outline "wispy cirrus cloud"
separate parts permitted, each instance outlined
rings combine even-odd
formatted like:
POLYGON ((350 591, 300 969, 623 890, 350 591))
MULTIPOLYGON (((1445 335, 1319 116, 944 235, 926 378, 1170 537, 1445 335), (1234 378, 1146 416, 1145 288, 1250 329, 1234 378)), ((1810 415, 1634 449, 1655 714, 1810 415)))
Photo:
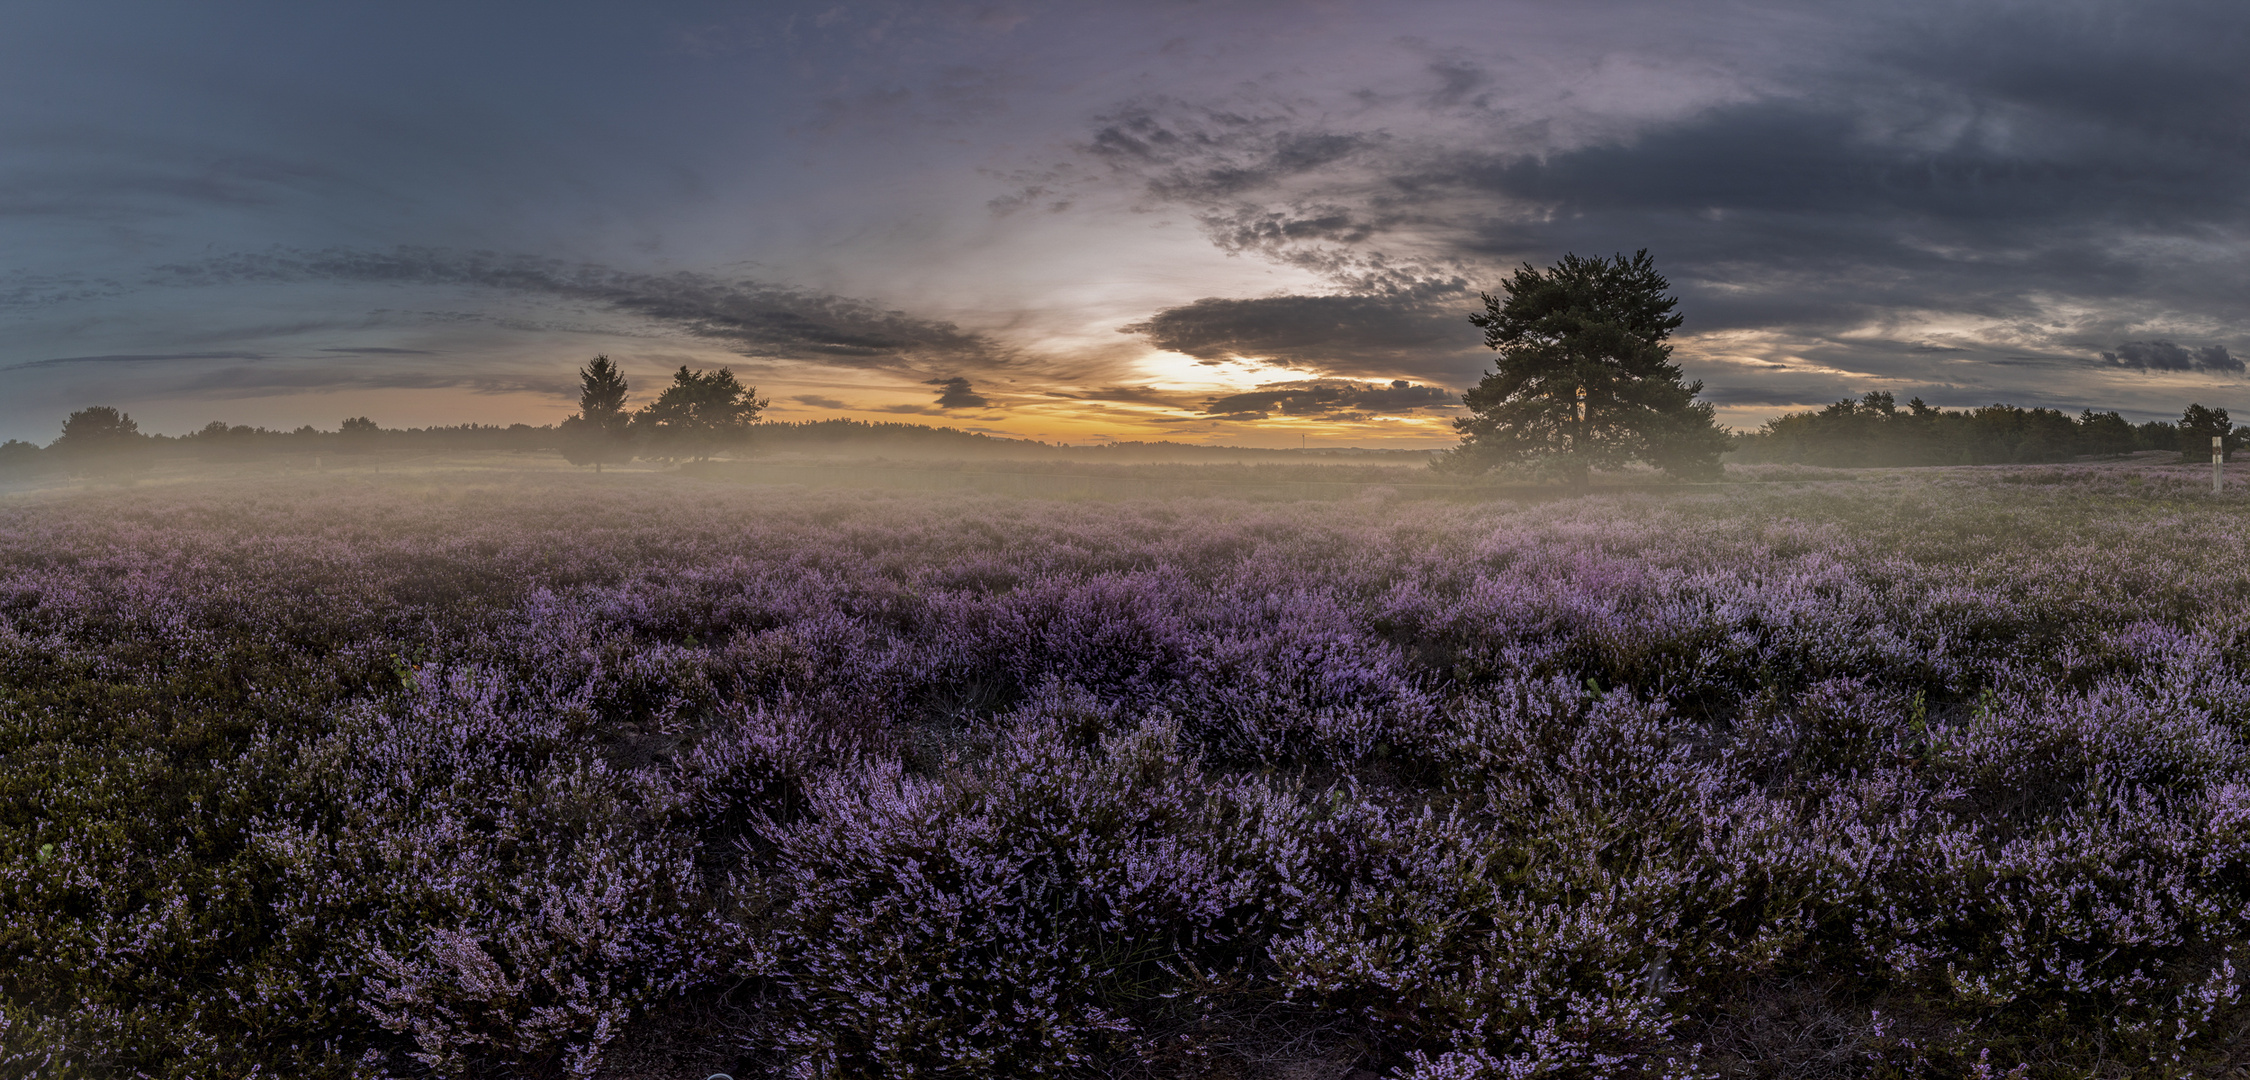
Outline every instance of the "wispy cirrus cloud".
POLYGON ((237 351, 214 351, 141 354, 116 354, 56 357, 10 364, 0 370, 29 370, 87 364, 162 364, 189 361, 255 360, 263 358, 263 354, 237 351))

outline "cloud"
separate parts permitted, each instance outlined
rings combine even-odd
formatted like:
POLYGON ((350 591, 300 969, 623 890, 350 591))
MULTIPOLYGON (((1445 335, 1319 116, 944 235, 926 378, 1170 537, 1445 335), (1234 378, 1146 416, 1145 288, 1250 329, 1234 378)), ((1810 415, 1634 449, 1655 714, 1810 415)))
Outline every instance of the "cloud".
POLYGON ((1699 398, 1715 405, 1734 406, 1819 407, 1838 400, 1854 399, 1859 396, 1846 382, 1822 380, 1810 383, 1794 381, 1789 383, 1768 385, 1706 387, 1699 398))
POLYGON ((947 378, 926 380, 928 384, 944 388, 935 401, 941 409, 989 408, 990 400, 972 391, 970 380, 962 377, 947 378))
POLYGON ((530 393, 548 397, 568 397, 576 392, 575 381, 556 377, 510 377, 442 372, 386 371, 271 365, 238 365, 199 374, 164 388, 165 396, 185 398, 241 398, 352 390, 459 390, 486 395, 530 393))
POLYGON ((2147 371, 2196 371, 2241 373, 2245 371, 2245 362, 2231 355, 2224 346, 2214 345, 2192 350, 2177 345, 2169 341, 2124 342, 2113 352, 2105 351, 2100 355, 2107 366, 2147 371))
POLYGON ((935 363, 978 368, 1003 366, 1013 358, 1012 350, 983 335, 858 299, 700 273, 642 274, 589 263, 426 248, 400 248, 386 253, 345 249, 225 257, 204 262, 160 267, 155 282, 182 286, 317 281, 460 286, 553 297, 598 305, 619 314, 650 320, 677 332, 721 342, 741 355, 811 361, 840 367, 905 369, 935 363))
POLYGON ((1437 109, 1453 108, 1468 105, 1481 107, 1487 100, 1475 95, 1493 82, 1491 74, 1480 65, 1457 59, 1433 61, 1426 70, 1436 79, 1438 86, 1425 98, 1429 107, 1437 109))
POLYGON ((324 353, 330 353, 354 355, 386 356, 419 355, 419 356, 438 355, 430 350, 384 347, 332 347, 319 350, 324 353))
POLYGON ((1163 100, 1130 106, 1096 121, 1101 125, 1083 146, 1087 153, 1141 179, 1150 195, 1165 200, 1209 200, 1232 196, 1333 167, 1386 141, 1382 133, 1306 129, 1293 125, 1286 111, 1186 106, 1178 102, 1163 100))
POLYGON ((18 169, 10 174, 0 198, 0 218, 50 218, 119 226, 177 217, 206 209, 269 209, 295 193, 346 185, 343 178, 329 170, 275 157, 213 156, 168 138, 122 140, 107 134, 85 133, 76 138, 35 140, 47 157, 44 169, 18 169))
POLYGON ((1234 252, 1260 252, 1302 265, 1319 265, 1333 256, 1297 252, 1296 245, 1320 242, 1347 245, 1361 243, 1395 226, 1400 219, 1383 219, 1370 216, 1364 211, 1330 201, 1276 208, 1263 206, 1237 207, 1206 212, 1197 218, 1208 236, 1221 248, 1234 252))
POLYGON ((1439 387, 1414 384, 1406 380, 1395 380, 1385 386, 1323 381, 1270 384, 1249 392, 1227 395, 1209 400, 1202 409, 1206 416, 1234 420, 1264 419, 1275 412, 1285 416, 1330 419, 1366 419, 1376 415, 1393 415, 1457 407, 1460 398, 1455 392, 1439 387))
POLYGON ((35 274, 19 271, 0 281, 0 308, 31 308, 114 298, 124 294, 125 288, 121 282, 106 278, 92 279, 76 274, 35 274))
POLYGON ((1443 282, 1400 293, 1372 295, 1295 295, 1244 299, 1206 298, 1161 311, 1120 331, 1142 335, 1158 347, 1206 360, 1252 359, 1343 376, 1381 377, 1403 372, 1450 382, 1471 380, 1484 363, 1480 334, 1465 320, 1473 302, 1458 283, 1443 282))
POLYGON ((849 408, 847 404, 839 400, 829 397, 811 394, 794 395, 790 400, 806 405, 826 409, 841 410, 849 408))
POLYGON ((148 354, 118 354, 60 357, 17 363, 0 370, 18 370, 56 367, 69 365, 126 363, 130 364, 212 360, 250 360, 263 359, 262 354, 236 351, 219 352, 195 352, 148 354))
POLYGON ((1185 398, 1181 393, 1164 391, 1148 386, 1110 386, 1087 391, 1072 393, 1057 393, 1056 396, 1085 401, 1154 405, 1170 407, 1184 407, 1185 398))

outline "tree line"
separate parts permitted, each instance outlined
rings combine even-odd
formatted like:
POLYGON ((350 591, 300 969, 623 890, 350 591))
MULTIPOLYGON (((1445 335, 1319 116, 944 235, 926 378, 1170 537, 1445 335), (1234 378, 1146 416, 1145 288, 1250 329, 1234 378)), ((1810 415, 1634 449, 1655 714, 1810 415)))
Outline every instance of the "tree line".
POLYGON ((2224 409, 2190 404, 2177 422, 2155 421, 2133 424, 2114 411, 2097 413, 2088 408, 2075 418, 2059 410, 1998 404, 1972 409, 1948 410, 1931 407, 1917 397, 1899 408, 1892 393, 1878 391, 1812 411, 1793 413, 1769 421, 1758 431, 1736 435, 1732 460, 1759 463, 1791 463, 1833 467, 1871 467, 2058 462, 2086 456, 2118 455, 2140 451, 2172 451, 2184 462, 2209 462, 2213 436, 2223 439, 2222 452, 2238 451, 2245 441, 2224 409))
POLYGON ((13 438, 0 444, 0 475, 60 471, 81 475, 124 475, 143 471, 161 458, 174 457, 208 461, 254 460, 278 454, 346 455, 392 449, 410 449, 426 451, 551 450, 556 447, 555 426, 469 424, 387 430, 366 416, 345 419, 337 430, 322 430, 308 424, 289 431, 214 421, 193 432, 178 436, 143 433, 131 415, 111 406, 93 406, 69 414, 60 437, 45 447, 13 438))
MULTIPOLYGON (((1589 471, 1641 460, 1682 479, 1716 479, 1720 459, 1843 467, 2031 463, 2152 450, 2177 450, 2182 461, 2209 461, 2214 436, 2230 454, 2245 442, 2224 409, 2190 404, 2178 422, 2131 423, 2114 411, 2071 416, 2058 410, 2001 404, 1951 412, 1912 398, 1902 410, 1885 390, 1771 420, 1755 433, 1729 432, 1715 424, 1713 407, 1696 399, 1702 383, 1685 383, 1666 340, 1682 320, 1646 252, 1604 260, 1569 256, 1544 272, 1526 265, 1470 319, 1498 355, 1494 370, 1463 398, 1472 415, 1456 421, 1462 443, 1432 461, 1442 471, 1475 474, 1508 463, 1583 485, 1589 471)), ((385 430, 365 416, 345 419, 335 433, 304 426, 288 433, 215 421, 186 436, 143 435, 128 413, 100 405, 71 413, 58 440, 46 448, 12 439, 0 445, 0 474, 58 465, 82 476, 145 470, 166 444, 207 459, 247 458, 283 451, 348 453, 378 449, 559 451, 572 464, 601 468, 634 460, 697 461, 746 447, 768 404, 724 367, 701 372, 682 365, 655 400, 637 411, 626 406, 629 384, 614 362, 600 354, 580 370, 580 410, 555 426, 490 425, 385 430)), ((997 441, 951 429, 834 420, 782 426, 810 444, 874 435, 896 440, 908 426, 936 437, 997 441)))
POLYGON ((598 356, 581 371, 581 410, 557 425, 468 425, 389 429, 364 416, 347 418, 332 432, 306 425, 285 431, 215 421, 185 436, 144 434, 130 414, 111 406, 92 406, 69 414, 59 438, 47 446, 12 439, 0 444, 0 474, 58 470, 89 477, 134 475, 151 467, 160 457, 179 456, 215 461, 248 460, 281 453, 350 455, 381 450, 446 451, 559 451, 574 464, 601 466, 640 458, 659 461, 699 460, 744 446, 768 402, 740 383, 728 368, 699 372, 683 365, 655 401, 638 411, 626 408, 627 381, 607 356, 598 356))

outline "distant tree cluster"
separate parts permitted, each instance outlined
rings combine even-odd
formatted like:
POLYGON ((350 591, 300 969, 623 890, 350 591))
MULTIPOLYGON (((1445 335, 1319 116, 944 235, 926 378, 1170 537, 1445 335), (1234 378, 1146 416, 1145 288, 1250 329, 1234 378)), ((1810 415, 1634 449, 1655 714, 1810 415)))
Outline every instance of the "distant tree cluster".
POLYGON ((384 429, 367 417, 347 418, 336 431, 324 431, 307 424, 289 432, 214 421, 182 437, 144 434, 130 415, 110 406, 93 406, 70 414, 60 438, 45 447, 18 439, 0 443, 0 475, 18 476, 57 473, 87 479, 128 479, 150 469, 159 459, 180 457, 213 462, 252 461, 280 455, 351 455, 382 451, 452 452, 506 450, 519 451, 553 450, 557 443, 554 426, 470 424, 401 429, 384 429))
POLYGON ((2075 418, 2059 410, 1998 404, 1967 410, 1940 410, 1915 397, 1901 409, 1890 392, 1870 392, 1857 401, 1841 400, 1820 410, 1794 413, 1771 420, 1761 430, 1737 437, 1734 460, 1764 463, 1793 463, 1833 467, 1869 467, 2035 463, 2154 450, 2178 452, 2182 461, 2209 461, 2212 436, 2223 437, 2226 452, 2238 450, 2244 441, 2224 410, 2190 404, 2179 422, 2151 421, 2135 425, 2116 413, 2085 410, 2075 418))
POLYGON ((623 464, 637 457, 660 461, 702 460, 746 445, 761 412, 771 402, 756 397, 755 388, 743 386, 728 368, 698 372, 682 365, 657 400, 637 412, 624 408, 629 385, 614 363, 602 355, 580 370, 581 388, 580 412, 564 420, 559 429, 562 452, 570 463, 594 466, 598 472, 605 464, 623 464))
POLYGON ((147 471, 160 457, 183 456, 209 461, 248 461, 281 454, 349 456, 374 452, 561 451, 571 463, 598 467, 644 458, 663 461, 698 460, 743 445, 766 404, 724 367, 708 373, 682 367, 657 401, 636 413, 623 407, 628 383, 607 356, 599 356, 581 372, 581 411, 556 425, 462 425, 388 430, 367 416, 345 418, 333 432, 306 425, 289 432, 215 421, 185 436, 145 435, 130 415, 112 406, 92 406, 70 414, 57 441, 45 447, 12 438, 0 444, 0 475, 62 474, 89 479, 127 479, 147 471))

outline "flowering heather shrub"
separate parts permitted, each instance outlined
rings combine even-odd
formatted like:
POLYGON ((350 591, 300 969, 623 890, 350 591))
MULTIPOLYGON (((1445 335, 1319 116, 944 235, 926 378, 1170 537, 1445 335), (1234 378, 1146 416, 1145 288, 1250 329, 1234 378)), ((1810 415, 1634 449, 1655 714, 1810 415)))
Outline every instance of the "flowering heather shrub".
POLYGON ((569 1075, 589 1075, 603 1045, 620 1034, 636 1007, 711 977, 713 961, 700 948, 717 933, 687 833, 644 824, 640 800, 570 728, 584 710, 509 709, 505 682, 488 670, 429 666, 417 673, 397 706, 338 715, 334 730, 303 745, 289 769, 304 787, 254 826, 255 843, 282 875, 275 911, 284 934, 322 952, 322 936, 350 927, 349 967, 332 954, 310 965, 356 998, 370 1020, 414 1039, 409 1058, 442 1074, 528 1063, 559 1055, 569 1075))
POLYGON ((1175 728, 1152 720, 1084 745, 1086 707, 1065 701, 1063 718, 1046 702, 1011 717, 979 765, 923 781, 884 761, 837 774, 811 792, 807 820, 763 830, 774 846, 770 886, 780 895, 774 976, 802 1012, 784 1040, 802 1054, 800 1069, 822 1075, 1027 1075, 1089 1064, 1106 1048, 1162 1053, 1146 1039, 1149 1015, 1166 1013, 1184 992, 1238 984, 1250 976, 1273 932, 1305 915, 1303 809, 1285 794, 1257 781, 1210 779, 1183 755, 1175 728))
POLYGON ((718 1033, 735 1075, 1251 1075, 1315 1047, 1393 1077, 2216 1075, 2250 1062, 2250 677, 2250 545, 2237 530, 2242 497, 2197 495, 2192 472, 2120 465, 1870 473, 1691 494, 1606 495, 1541 505, 1196 500, 1107 504, 744 488, 651 476, 359 476, 18 495, 0 503, 0 1076, 597 1076, 656 1036, 651 1015, 726 999, 750 1018, 718 1033))

